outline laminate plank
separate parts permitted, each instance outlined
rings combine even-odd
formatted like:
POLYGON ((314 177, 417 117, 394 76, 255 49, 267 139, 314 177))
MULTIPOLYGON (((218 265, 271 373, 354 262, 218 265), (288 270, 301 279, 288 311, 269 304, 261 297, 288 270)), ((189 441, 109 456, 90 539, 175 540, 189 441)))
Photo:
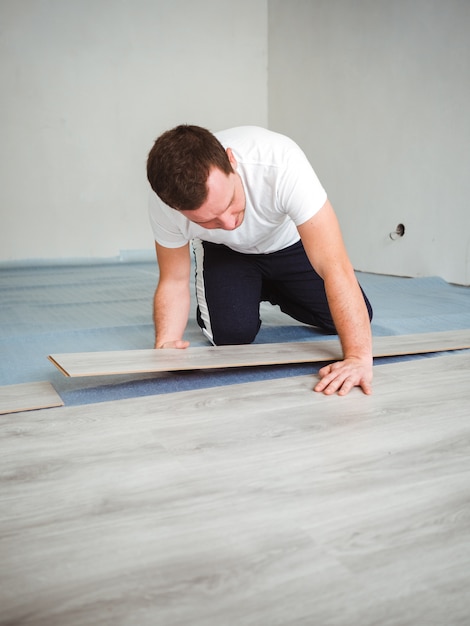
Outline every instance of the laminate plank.
POLYGON ((37 382, 35 383, 24 383, 0 387, 0 415, 11 413, 44 408, 49 408, 63 406, 64 403, 51 384, 47 382, 37 382))
POLYGON ((8 416, 0 424, 0 553, 2 557, 0 593, 1 623, 41 626, 126 625, 134 622, 144 626, 230 626, 327 624, 373 626, 468 623, 470 572, 470 422, 468 418, 470 354, 464 353, 375 367, 374 395, 365 397, 357 388, 345 397, 314 394, 315 376, 295 377, 96 404, 8 416))
MULTIPOLYGON (((149 373, 153 372, 236 367, 328 361, 342 358, 340 342, 336 338, 322 341, 263 344, 254 344, 238 346, 198 347, 181 350, 166 349, 156 350, 152 349, 99 352, 69 353, 49 355, 49 359, 65 376, 72 377, 149 373)), ((392 356, 456 350, 470 348, 470 329, 396 336, 375 337, 373 343, 373 353, 375 357, 392 356)))

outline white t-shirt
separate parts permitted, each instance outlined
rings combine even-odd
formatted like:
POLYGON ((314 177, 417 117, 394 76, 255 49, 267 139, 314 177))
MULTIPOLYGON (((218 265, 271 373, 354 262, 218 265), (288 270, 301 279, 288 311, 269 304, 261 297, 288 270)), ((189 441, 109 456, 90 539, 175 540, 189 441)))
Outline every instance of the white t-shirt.
POLYGON ((299 240, 299 235, 296 227, 311 218, 326 202, 326 193, 302 150, 290 138, 259 127, 245 126, 214 133, 225 148, 231 148, 237 162, 237 171, 241 178, 246 195, 246 208, 243 222, 237 229, 229 231, 221 229, 206 229, 190 221, 178 211, 163 203, 153 191, 150 195, 149 212, 155 239, 160 245, 169 248, 178 248, 195 239, 224 244, 232 249, 244 253, 269 253, 283 249, 299 240))

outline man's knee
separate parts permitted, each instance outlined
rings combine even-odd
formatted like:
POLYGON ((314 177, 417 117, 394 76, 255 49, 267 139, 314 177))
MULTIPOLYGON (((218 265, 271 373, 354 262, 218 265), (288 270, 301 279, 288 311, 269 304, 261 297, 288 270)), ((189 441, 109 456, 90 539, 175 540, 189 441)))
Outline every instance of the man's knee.
POLYGON ((244 320, 236 317, 232 317, 233 321, 226 319, 215 319, 211 317, 206 325, 199 307, 197 309, 197 321, 202 330, 214 345, 238 345, 249 344, 253 342, 261 326, 261 322, 260 318, 253 315, 248 319, 244 320))
POLYGON ((259 329, 259 324, 257 327, 247 328, 240 327, 235 324, 229 327, 229 325, 219 328, 212 329, 212 335, 214 344, 218 346, 227 345, 236 345, 251 344, 255 339, 259 329))

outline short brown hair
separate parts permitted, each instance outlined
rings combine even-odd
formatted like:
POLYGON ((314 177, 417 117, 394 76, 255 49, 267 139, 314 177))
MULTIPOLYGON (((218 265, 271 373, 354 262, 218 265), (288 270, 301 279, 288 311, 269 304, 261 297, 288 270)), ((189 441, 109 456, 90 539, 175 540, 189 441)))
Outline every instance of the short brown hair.
POLYGON ((180 210, 194 210, 198 208, 205 202, 208 192, 206 183, 211 169, 215 166, 228 175, 233 172, 228 156, 223 146, 209 130, 198 126, 190 125, 180 125, 163 133, 155 142, 148 156, 147 165, 147 176, 151 186, 160 199, 173 208, 180 210))

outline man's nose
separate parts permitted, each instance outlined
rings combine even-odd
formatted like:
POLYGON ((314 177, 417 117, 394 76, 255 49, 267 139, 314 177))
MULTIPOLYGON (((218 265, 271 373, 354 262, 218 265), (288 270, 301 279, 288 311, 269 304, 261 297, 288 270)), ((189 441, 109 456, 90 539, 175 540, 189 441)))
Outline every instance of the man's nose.
POLYGON ((226 230, 231 230, 235 227, 237 218, 237 214, 230 214, 228 215, 223 215, 220 219, 219 217, 221 224, 222 228, 226 230))

